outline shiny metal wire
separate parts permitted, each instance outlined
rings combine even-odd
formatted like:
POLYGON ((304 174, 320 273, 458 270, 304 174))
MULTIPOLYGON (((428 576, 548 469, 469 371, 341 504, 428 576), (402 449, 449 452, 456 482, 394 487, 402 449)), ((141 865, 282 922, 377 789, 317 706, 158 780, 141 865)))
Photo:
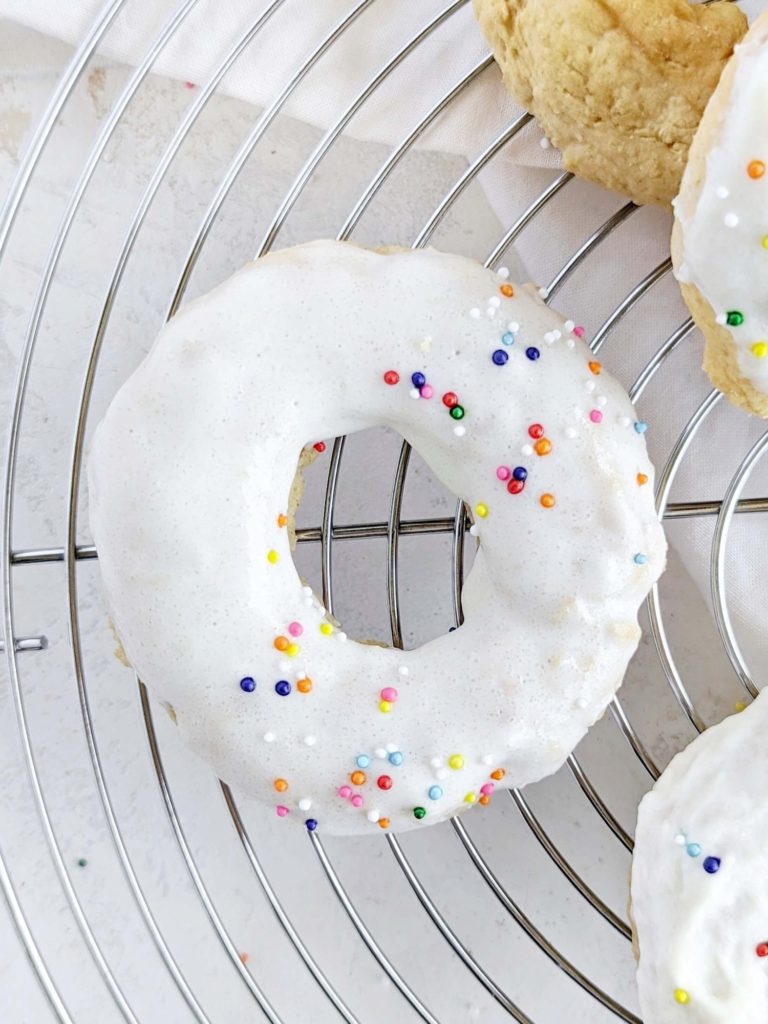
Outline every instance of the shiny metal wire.
MULTIPOLYGON (((87 189, 108 144, 139 87, 198 0, 184 0, 160 30, 116 100, 85 161, 54 236, 29 317, 9 425, 3 492, 2 572, 4 649, 27 777, 49 853, 71 913, 119 1016, 134 1024, 139 1020, 97 939, 66 864, 37 763, 18 660, 46 647, 43 621, 38 636, 17 635, 14 574, 34 564, 64 563, 67 583, 69 640, 83 731, 102 812, 120 868, 141 919, 192 1020, 209 1024, 216 1018, 196 994, 197 980, 186 976, 142 888, 108 786, 89 699, 78 602, 78 563, 98 557, 93 545, 77 543, 84 438, 101 348, 123 277, 145 219, 178 152, 222 80, 281 7, 296 0, 274 0, 235 43, 189 105, 149 179, 131 219, 103 303, 83 377, 71 449, 66 524, 60 547, 15 547, 13 513, 25 397, 40 327, 61 255, 87 189)), ((403 498, 410 465, 410 446, 402 444, 395 472, 386 522, 336 523, 335 507, 345 454, 345 438, 337 438, 331 451, 321 524, 297 531, 298 543, 319 544, 323 600, 331 613, 334 607, 334 548, 337 541, 379 538, 386 543, 387 592, 392 645, 404 645, 399 587, 401 538, 443 533, 451 538, 453 618, 460 625, 465 539, 470 520, 461 502, 453 517, 403 519, 403 498)), ((735 636, 727 605, 725 557, 729 528, 735 514, 768 512, 768 498, 741 498, 751 472, 768 448, 767 434, 745 455, 725 494, 698 501, 670 502, 671 487, 683 459, 721 397, 713 391, 689 419, 659 476, 657 495, 659 514, 668 519, 716 516, 711 576, 717 628, 733 668, 751 697, 758 692, 735 636)), ((246 966, 198 864, 173 795, 146 691, 139 681, 138 696, 157 785, 176 847, 215 937, 260 1018, 278 1024, 283 1020, 258 978, 258 969, 246 966)), ((261 113, 231 161, 205 211, 180 272, 166 315, 176 312, 214 224, 243 167, 293 93, 344 34, 378 0, 358 0, 296 68, 270 105, 261 113)), ((480 882, 524 936, 569 980, 616 1020, 640 1024, 639 1018, 576 965, 510 893, 466 826, 456 819, 452 833, 480 882)), ((50 136, 93 54, 127 0, 108 2, 72 59, 41 120, 0 215, 0 260, 12 240, 16 218, 50 136)), ((285 193, 256 253, 260 256, 273 246, 298 200, 351 120, 403 61, 468 2, 452 0, 386 61, 320 140, 285 193)), ((258 838, 250 834, 230 788, 221 784, 224 805, 255 882, 320 998, 347 1024, 361 1023, 294 923, 260 859, 258 838)), ((382 841, 411 893, 461 968, 483 988, 507 1020, 536 1024, 463 939, 421 877, 404 843, 391 836, 382 841)), ((322 873, 362 943, 414 1016, 430 1024, 440 1021, 366 923, 323 840, 315 832, 308 840, 322 873)), ((523 793, 513 791, 509 803, 533 839, 581 902, 624 940, 632 938, 628 922, 612 909, 555 842, 523 793)), ((339 239, 348 239, 393 172, 433 122, 449 115, 456 100, 492 63, 489 55, 457 81, 397 144, 371 178, 338 231, 339 239)), ((26 915, 11 869, 0 848, 0 885, 20 938, 56 1020, 75 1024, 26 915)), ((467 188, 532 121, 526 114, 507 126, 472 159, 428 217, 412 243, 414 248, 426 245, 467 188)), ((696 731, 705 727, 685 684, 667 636, 659 590, 656 586, 647 602, 650 625, 662 668, 678 705, 696 731)), ((550 300, 622 224, 638 212, 629 203, 611 215, 583 241, 550 280, 545 292, 550 300)), ((567 765, 596 827, 605 828, 627 854, 634 843, 575 754, 567 765)), ((495 242, 485 262, 494 267, 536 217, 568 189, 573 177, 565 172, 555 177, 495 242)), ((668 259, 650 271, 618 302, 594 335, 593 350, 600 351, 625 316, 647 299, 671 271, 668 259)), ((661 344, 630 389, 632 400, 638 402, 669 356, 689 337, 693 325, 687 320, 661 344)), ((611 706, 613 723, 648 776, 655 779, 660 771, 618 697, 611 706)))

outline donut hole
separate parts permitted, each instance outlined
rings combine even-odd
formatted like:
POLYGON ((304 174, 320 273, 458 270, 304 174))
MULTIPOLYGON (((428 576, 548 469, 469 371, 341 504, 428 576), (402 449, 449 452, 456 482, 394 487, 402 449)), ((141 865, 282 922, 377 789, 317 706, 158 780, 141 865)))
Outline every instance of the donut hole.
MULTIPOLYGON (((331 592, 333 616, 351 639, 390 646, 393 642, 388 595, 388 547, 386 530, 403 439, 396 431, 377 426, 346 436, 336 488, 333 517, 331 592), (350 536, 352 526, 360 535, 350 536)), ((454 629, 453 584, 453 531, 448 526, 458 507, 458 497, 441 483, 419 454, 412 449, 403 486, 397 565, 401 642, 409 650, 454 629)), ((322 600, 322 547, 318 540, 302 540, 303 531, 313 530, 313 537, 321 523, 334 441, 325 438, 325 451, 301 456, 297 475, 302 481, 292 489, 296 499, 291 516, 300 537, 292 552, 298 574, 322 600)), ((474 538, 467 535, 464 542, 463 573, 469 573, 476 549, 474 538)))

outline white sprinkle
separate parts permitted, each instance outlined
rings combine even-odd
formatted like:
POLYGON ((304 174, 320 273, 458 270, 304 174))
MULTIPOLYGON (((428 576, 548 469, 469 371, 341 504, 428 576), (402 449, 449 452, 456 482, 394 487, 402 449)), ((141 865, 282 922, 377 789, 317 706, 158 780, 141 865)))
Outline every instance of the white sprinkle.
POLYGON ((520 324, 515 321, 510 321, 508 324, 508 329, 511 333, 516 334, 520 329, 520 324))
POLYGON ((459 425, 455 427, 453 431, 456 436, 460 437, 464 436, 466 432, 466 427, 459 425))
POLYGON ((374 756, 379 759, 386 759, 387 753, 386 748, 376 748, 374 751, 374 756))
POLYGON ((313 735, 308 735, 304 737, 304 743, 308 746, 314 746, 316 743, 316 737, 313 735))
POLYGON ((307 678, 306 673, 307 672, 301 671, 296 674, 296 680, 299 681, 303 680, 307 678))
POLYGON ((538 289, 538 294, 542 299, 546 299, 548 296, 548 290, 545 286, 538 289))
POLYGON ((606 396, 602 395, 596 397, 596 404, 602 407, 606 405, 608 400, 606 396))
POLYGON ((553 344, 556 339, 554 332, 547 332, 544 336, 545 343, 549 345, 553 344))
POLYGON ((298 807, 303 811, 307 811, 311 808, 312 804, 312 800, 306 797, 299 800, 298 807))
POLYGON ((469 316, 475 319, 479 319, 481 315, 480 308, 475 307, 469 310, 469 316))
POLYGON ((444 768, 439 768, 435 773, 436 777, 440 780, 444 780, 449 777, 449 771, 444 768))
POLYGON ((585 710, 588 706, 588 702, 585 698, 581 697, 576 700, 576 706, 580 709, 585 710))
POLYGON ((565 432, 567 437, 570 439, 574 439, 578 437, 578 433, 575 428, 571 427, 567 427, 565 432))
POLYGON ((486 310, 486 314, 489 319, 494 319, 498 308, 489 305, 486 310))
POLYGON ((289 672, 292 668, 291 663, 287 660, 281 660, 279 663, 279 668, 281 672, 285 673, 289 672))
POLYGON ((268 743, 274 742, 276 738, 275 734, 272 732, 266 732, 263 736, 263 740, 268 743))
POLYGON ((724 220, 725 227, 734 228, 739 225, 739 218, 737 214, 733 212, 730 212, 725 215, 724 220))
POLYGON ((388 753, 393 753, 398 752, 399 748, 397 744, 391 742, 386 745, 386 749, 388 753))
POLYGON ((538 143, 543 150, 547 150, 551 148, 551 142, 546 136, 542 136, 538 143))
POLYGON ((336 635, 339 641, 343 643, 347 641, 348 638, 346 633, 342 631, 338 631, 336 635))
POLYGON ((727 315, 723 313, 717 315, 716 319, 716 323, 722 326, 727 324, 727 315))
POLYGON ((417 400, 421 398, 420 389, 414 388, 409 391, 409 396, 413 399, 417 400))
POLYGON ((566 345, 569 350, 571 350, 575 348, 576 343, 574 339, 573 338, 569 338, 567 339, 566 340, 566 345))
POLYGON ((585 389, 590 393, 594 391, 596 387, 596 382, 589 380, 584 382, 585 389))
POLYGON ((521 450, 521 454, 525 456, 529 456, 533 454, 533 447, 528 444, 522 446, 521 450))
POLYGON ((575 321, 569 319, 564 322, 564 329, 569 332, 573 331, 575 325, 575 321))
POLYGON ((631 421, 629 417, 625 416, 621 416, 618 421, 621 426, 626 427, 630 426, 631 421))
POLYGON ((501 304, 501 300, 498 296, 494 296, 488 299, 488 305, 491 307, 498 308, 501 304))
POLYGON ((438 756, 434 756, 436 757, 431 758, 430 763, 431 767, 438 768, 442 766, 444 762, 443 758, 438 756))
POLYGON ((303 586, 302 589, 302 593, 307 596, 313 596, 313 592, 311 587, 307 586, 303 586))
POLYGON ((555 328, 552 333, 557 341, 558 340, 562 337, 562 333, 560 330, 556 329, 555 328))
POLYGON ((503 279, 509 278, 510 272, 508 267, 504 266, 497 269, 497 275, 503 279))
POLYGON ((481 763, 489 767, 493 762, 493 758, 491 754, 486 754, 481 757, 481 763))
POLYGON ((684 834, 680 833, 674 837, 675 844, 679 846, 683 846, 687 845, 687 838, 684 834))
POLYGON ((717 197, 721 199, 725 199, 729 197, 730 193, 729 189, 725 186, 719 186, 716 190, 717 197))
POLYGON ((370 810, 367 814, 367 820, 372 823, 376 823, 379 821, 380 815, 379 810, 370 810))
POLYGON ((479 536, 479 530, 477 524, 473 524, 469 529, 469 534, 475 537, 479 536))
POLYGON ((405 676, 409 675, 409 670, 408 666, 404 665, 403 665, 399 667, 398 672, 401 676, 405 676))

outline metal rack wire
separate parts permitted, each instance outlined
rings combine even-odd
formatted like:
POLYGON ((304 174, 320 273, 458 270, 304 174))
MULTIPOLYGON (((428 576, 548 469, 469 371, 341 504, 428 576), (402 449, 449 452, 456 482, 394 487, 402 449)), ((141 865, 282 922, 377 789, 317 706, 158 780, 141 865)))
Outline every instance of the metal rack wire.
MULTIPOLYGON (((184 0, 157 35, 110 110, 82 167, 54 236, 29 316, 9 427, 3 498, 3 625, 9 680, 30 790, 64 899, 119 1018, 137 1024, 140 1018, 115 967, 103 949, 73 877, 41 775, 25 695, 23 658, 44 656, 45 637, 19 637, 15 606, 18 575, 32 565, 62 563, 66 574, 68 636, 83 735, 103 817, 119 867, 151 942, 180 995, 183 1018, 209 1024, 222 1019, 187 973, 147 895, 108 783, 83 657, 83 629, 78 598, 79 566, 98 557, 93 546, 78 542, 84 440, 99 357, 126 268, 149 209, 187 137, 225 75, 287 0, 274 0, 223 57, 214 75, 195 92, 154 170, 126 228, 84 368, 71 448, 65 528, 60 547, 19 547, 14 544, 14 507, 19 446, 23 439, 25 398, 40 328, 60 260, 87 189, 122 118, 157 59, 199 0, 184 0)), ((330 456, 321 523, 298 531, 299 544, 319 545, 323 599, 330 612, 334 609, 334 554, 340 542, 371 539, 386 543, 387 589, 392 644, 403 646, 399 552, 402 539, 441 534, 451 538, 453 607, 456 624, 460 623, 466 513, 460 502, 454 516, 403 518, 403 502, 411 452, 405 443, 399 453, 386 520, 349 524, 336 522, 336 503, 346 444, 338 438, 330 456)), ((757 693, 729 617, 725 585, 725 548, 734 514, 768 511, 768 498, 741 498, 748 478, 768 446, 768 435, 761 437, 743 459, 721 500, 671 502, 671 489, 682 460, 721 398, 713 391, 693 413, 658 476, 658 513, 670 520, 704 516, 717 517, 712 546, 712 597, 723 648, 749 695, 757 693)), ((148 695, 139 682, 138 694, 154 774, 170 832, 216 941, 252 1001, 255 1019, 286 1022, 256 964, 247 966, 203 870, 176 803, 148 695)), ((608 1019, 640 1024, 639 1018, 582 969, 532 917, 485 854, 470 825, 455 820, 452 828, 470 864, 500 910, 574 987, 589 995, 608 1019)), ((233 792, 221 783, 224 805, 255 882, 293 951, 297 968, 313 979, 316 1002, 350 1024, 375 1019, 352 1009, 350 1002, 292 918, 259 855, 259 837, 251 833, 233 792)), ((203 215, 168 306, 168 317, 179 307, 207 239, 240 172, 292 94, 374 0, 361 0, 335 25, 260 115, 231 161, 203 215)), ((488 1018, 538 1024, 510 993, 510 977, 502 981, 477 953, 425 882, 408 845, 391 836, 381 840, 437 934, 501 1016, 488 1018)), ((0 260, 11 243, 17 215, 53 131, 99 44, 129 0, 111 0, 84 39, 54 93, 23 160, 0 217, 0 260)), ((466 1015, 439 1016, 367 922, 324 840, 313 832, 306 840, 359 941, 399 994, 403 1020, 460 1021, 466 1015)), ((257 250, 258 256, 272 247, 303 192, 353 117, 404 60, 468 2, 454 0, 430 20, 370 78, 368 84, 329 128, 289 186, 257 250)), ((623 944, 630 962, 630 926, 588 880, 553 837, 525 793, 513 791, 509 802, 545 857, 577 896, 579 913, 594 913, 623 944)), ((450 114, 453 102, 492 62, 487 56, 451 87, 391 151, 345 219, 337 237, 348 239, 395 170, 434 121, 450 114)), ((56 1020, 69 1024, 75 1021, 30 921, 12 869, 0 851, 0 885, 21 939, 56 1020)), ((505 127, 469 164, 430 215, 412 246, 426 245, 467 188, 530 123, 528 114, 505 127)), ((648 601, 650 627, 664 674, 683 714, 698 731, 705 727, 674 657, 657 586, 648 601)), ((567 768, 590 809, 592 828, 606 828, 623 850, 632 851, 632 840, 578 756, 570 756, 567 768)), ((606 219, 575 251, 546 285, 549 300, 622 224, 639 212, 629 203, 606 219)), ((495 266, 523 232, 571 182, 570 174, 558 174, 495 243, 485 262, 495 266)), ((593 337, 596 352, 620 324, 671 272, 665 259, 619 301, 593 337)), ((636 403, 693 329, 688 319, 666 337, 630 388, 636 403)), ((611 705, 613 723, 651 780, 660 770, 619 697, 611 705)))

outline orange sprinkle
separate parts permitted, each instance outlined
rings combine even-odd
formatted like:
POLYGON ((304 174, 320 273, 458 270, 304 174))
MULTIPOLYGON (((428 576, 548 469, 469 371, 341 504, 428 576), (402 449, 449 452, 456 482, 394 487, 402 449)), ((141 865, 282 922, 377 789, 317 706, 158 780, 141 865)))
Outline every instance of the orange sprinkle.
POLYGON ((288 522, 288 518, 284 514, 280 514, 277 518, 277 527, 282 528, 286 526, 288 522))
POLYGON ((543 456, 548 455, 552 449, 552 443, 546 438, 542 438, 535 443, 534 449, 538 455, 543 456))
POLYGON ((549 493, 544 493, 540 499, 540 503, 544 508, 549 509, 553 508, 555 506, 556 502, 555 496, 549 493))
POLYGON ((274 648, 280 651, 284 651, 288 648, 289 644, 289 640, 284 636, 280 635, 274 641, 274 648))
POLYGON ((379 819, 377 824, 381 829, 385 829, 389 827, 390 822, 388 818, 384 817, 379 819))
POLYGON ((765 163, 761 160, 754 160, 749 163, 747 169, 748 175, 753 179, 759 179, 764 176, 766 169, 765 163))
POLYGON ((479 803, 484 806, 487 806, 490 802, 490 797, 484 794, 479 797, 479 803))
POLYGON ((242 963, 245 964, 249 961, 249 956, 247 952, 243 952, 239 954, 239 958, 242 963))
POLYGON ((514 290, 513 286, 508 283, 506 283, 500 286, 500 293, 506 297, 512 297, 514 294, 514 290))
POLYGON ((637 482, 638 486, 644 486, 648 481, 648 476, 642 473, 638 473, 636 477, 637 482))
POLYGON ((491 774, 491 778, 498 781, 504 778, 506 773, 504 769, 496 769, 491 774))
POLYGON ((312 680, 308 678, 305 678, 297 681, 297 687, 298 691, 305 694, 311 692, 313 685, 312 680))
POLYGON ((277 792, 285 792, 288 788, 288 783, 284 778, 279 778, 274 780, 273 786, 277 792))
POLYGON ((597 361, 591 361, 587 364, 592 374, 599 375, 601 371, 602 367, 601 363, 597 361))
POLYGON ((354 785, 358 786, 362 786, 366 781, 366 774, 362 771, 354 771, 350 776, 350 780, 354 785))

